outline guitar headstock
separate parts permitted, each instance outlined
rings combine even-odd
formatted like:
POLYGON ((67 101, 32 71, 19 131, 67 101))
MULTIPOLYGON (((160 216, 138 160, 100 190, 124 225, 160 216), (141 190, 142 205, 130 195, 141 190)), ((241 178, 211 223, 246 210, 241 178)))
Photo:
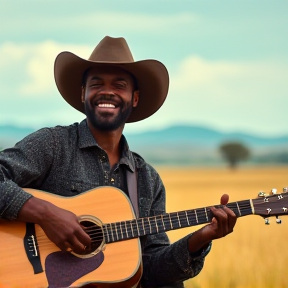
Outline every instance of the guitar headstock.
POLYGON ((271 191, 270 197, 263 192, 259 192, 258 196, 260 196, 256 199, 253 199, 252 201, 255 215, 259 215, 265 218, 265 224, 269 224, 269 220, 268 218, 272 216, 276 216, 276 223, 280 224, 282 220, 277 217, 283 215, 288 215, 288 187, 284 187, 286 188, 283 188, 283 192, 277 195, 277 191, 274 187, 271 191))

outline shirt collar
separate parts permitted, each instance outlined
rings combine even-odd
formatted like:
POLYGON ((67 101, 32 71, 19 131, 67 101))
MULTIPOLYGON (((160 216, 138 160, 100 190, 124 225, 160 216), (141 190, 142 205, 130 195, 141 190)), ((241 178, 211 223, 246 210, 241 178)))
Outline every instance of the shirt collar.
POLYGON ((136 171, 135 170, 135 163, 132 152, 130 150, 126 139, 124 135, 122 135, 121 140, 120 139, 121 143, 120 142, 122 153, 121 158, 118 165, 123 164, 127 165, 132 172, 136 171))
MULTIPOLYGON (((89 127, 88 127, 86 119, 82 120, 84 121, 81 121, 78 127, 79 139, 79 148, 97 147, 101 148, 102 149, 97 143, 95 139, 90 131, 89 127)), ((122 152, 121 157, 119 163, 119 165, 123 164, 128 166, 131 171, 134 172, 135 170, 135 162, 133 158, 133 155, 129 148, 127 141, 124 135, 122 135, 120 142, 122 152)))
POLYGON ((89 147, 98 146, 99 147, 95 139, 90 131, 89 127, 88 127, 86 119, 82 120, 84 121, 81 121, 78 127, 79 139, 79 148, 85 148, 89 147))

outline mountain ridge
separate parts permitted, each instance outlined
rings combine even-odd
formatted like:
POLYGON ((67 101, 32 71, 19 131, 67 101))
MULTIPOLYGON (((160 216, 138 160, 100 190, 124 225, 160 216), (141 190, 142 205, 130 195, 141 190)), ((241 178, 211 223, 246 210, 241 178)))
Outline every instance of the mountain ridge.
MULTIPOLYGON (((151 131, 147 131, 139 133, 124 133, 131 150, 136 152, 145 158, 149 162, 153 164, 166 163, 166 164, 217 163, 221 162, 221 156, 219 152, 219 146, 224 143, 229 142, 240 142, 251 150, 254 159, 264 157, 271 159, 275 159, 274 155, 278 155, 276 159, 281 159, 283 153, 288 155, 288 135, 276 137, 256 136, 250 133, 238 132, 223 132, 211 128, 193 125, 174 125, 165 128, 151 131)), ((29 127, 19 127, 11 125, 0 125, 0 147, 5 148, 13 146, 17 142, 29 134, 37 130, 29 127)))

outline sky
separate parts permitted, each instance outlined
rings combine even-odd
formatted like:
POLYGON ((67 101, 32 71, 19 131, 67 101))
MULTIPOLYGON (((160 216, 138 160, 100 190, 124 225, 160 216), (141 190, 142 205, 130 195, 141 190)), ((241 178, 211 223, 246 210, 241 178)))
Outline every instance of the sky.
POLYGON ((288 135, 287 109, 288 105, 288 0, 237 0, 231 1, 215 0, 144 0, 83 0, 79 1, 69 0, 0 0, 0 125, 10 124, 38 129, 45 126, 66 125, 80 121, 86 117, 68 105, 58 91, 54 80, 53 67, 56 56, 63 51, 69 51, 85 59, 89 57, 96 45, 107 35, 114 37, 124 37, 127 41, 135 60, 154 59, 162 62, 169 70, 170 82, 168 97, 161 109, 146 120, 126 125, 125 132, 139 132, 158 129, 177 124, 198 125, 215 129, 224 132, 244 132, 260 136, 277 136, 288 135))

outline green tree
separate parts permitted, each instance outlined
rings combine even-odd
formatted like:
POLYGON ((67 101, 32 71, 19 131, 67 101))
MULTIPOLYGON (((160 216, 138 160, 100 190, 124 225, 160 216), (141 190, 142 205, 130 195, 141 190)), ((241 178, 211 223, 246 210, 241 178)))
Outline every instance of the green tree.
POLYGON ((236 167, 239 163, 241 161, 247 160, 250 156, 250 151, 246 146, 239 142, 226 142, 228 143, 223 143, 219 148, 220 151, 225 160, 227 161, 231 169, 235 169, 236 167))

